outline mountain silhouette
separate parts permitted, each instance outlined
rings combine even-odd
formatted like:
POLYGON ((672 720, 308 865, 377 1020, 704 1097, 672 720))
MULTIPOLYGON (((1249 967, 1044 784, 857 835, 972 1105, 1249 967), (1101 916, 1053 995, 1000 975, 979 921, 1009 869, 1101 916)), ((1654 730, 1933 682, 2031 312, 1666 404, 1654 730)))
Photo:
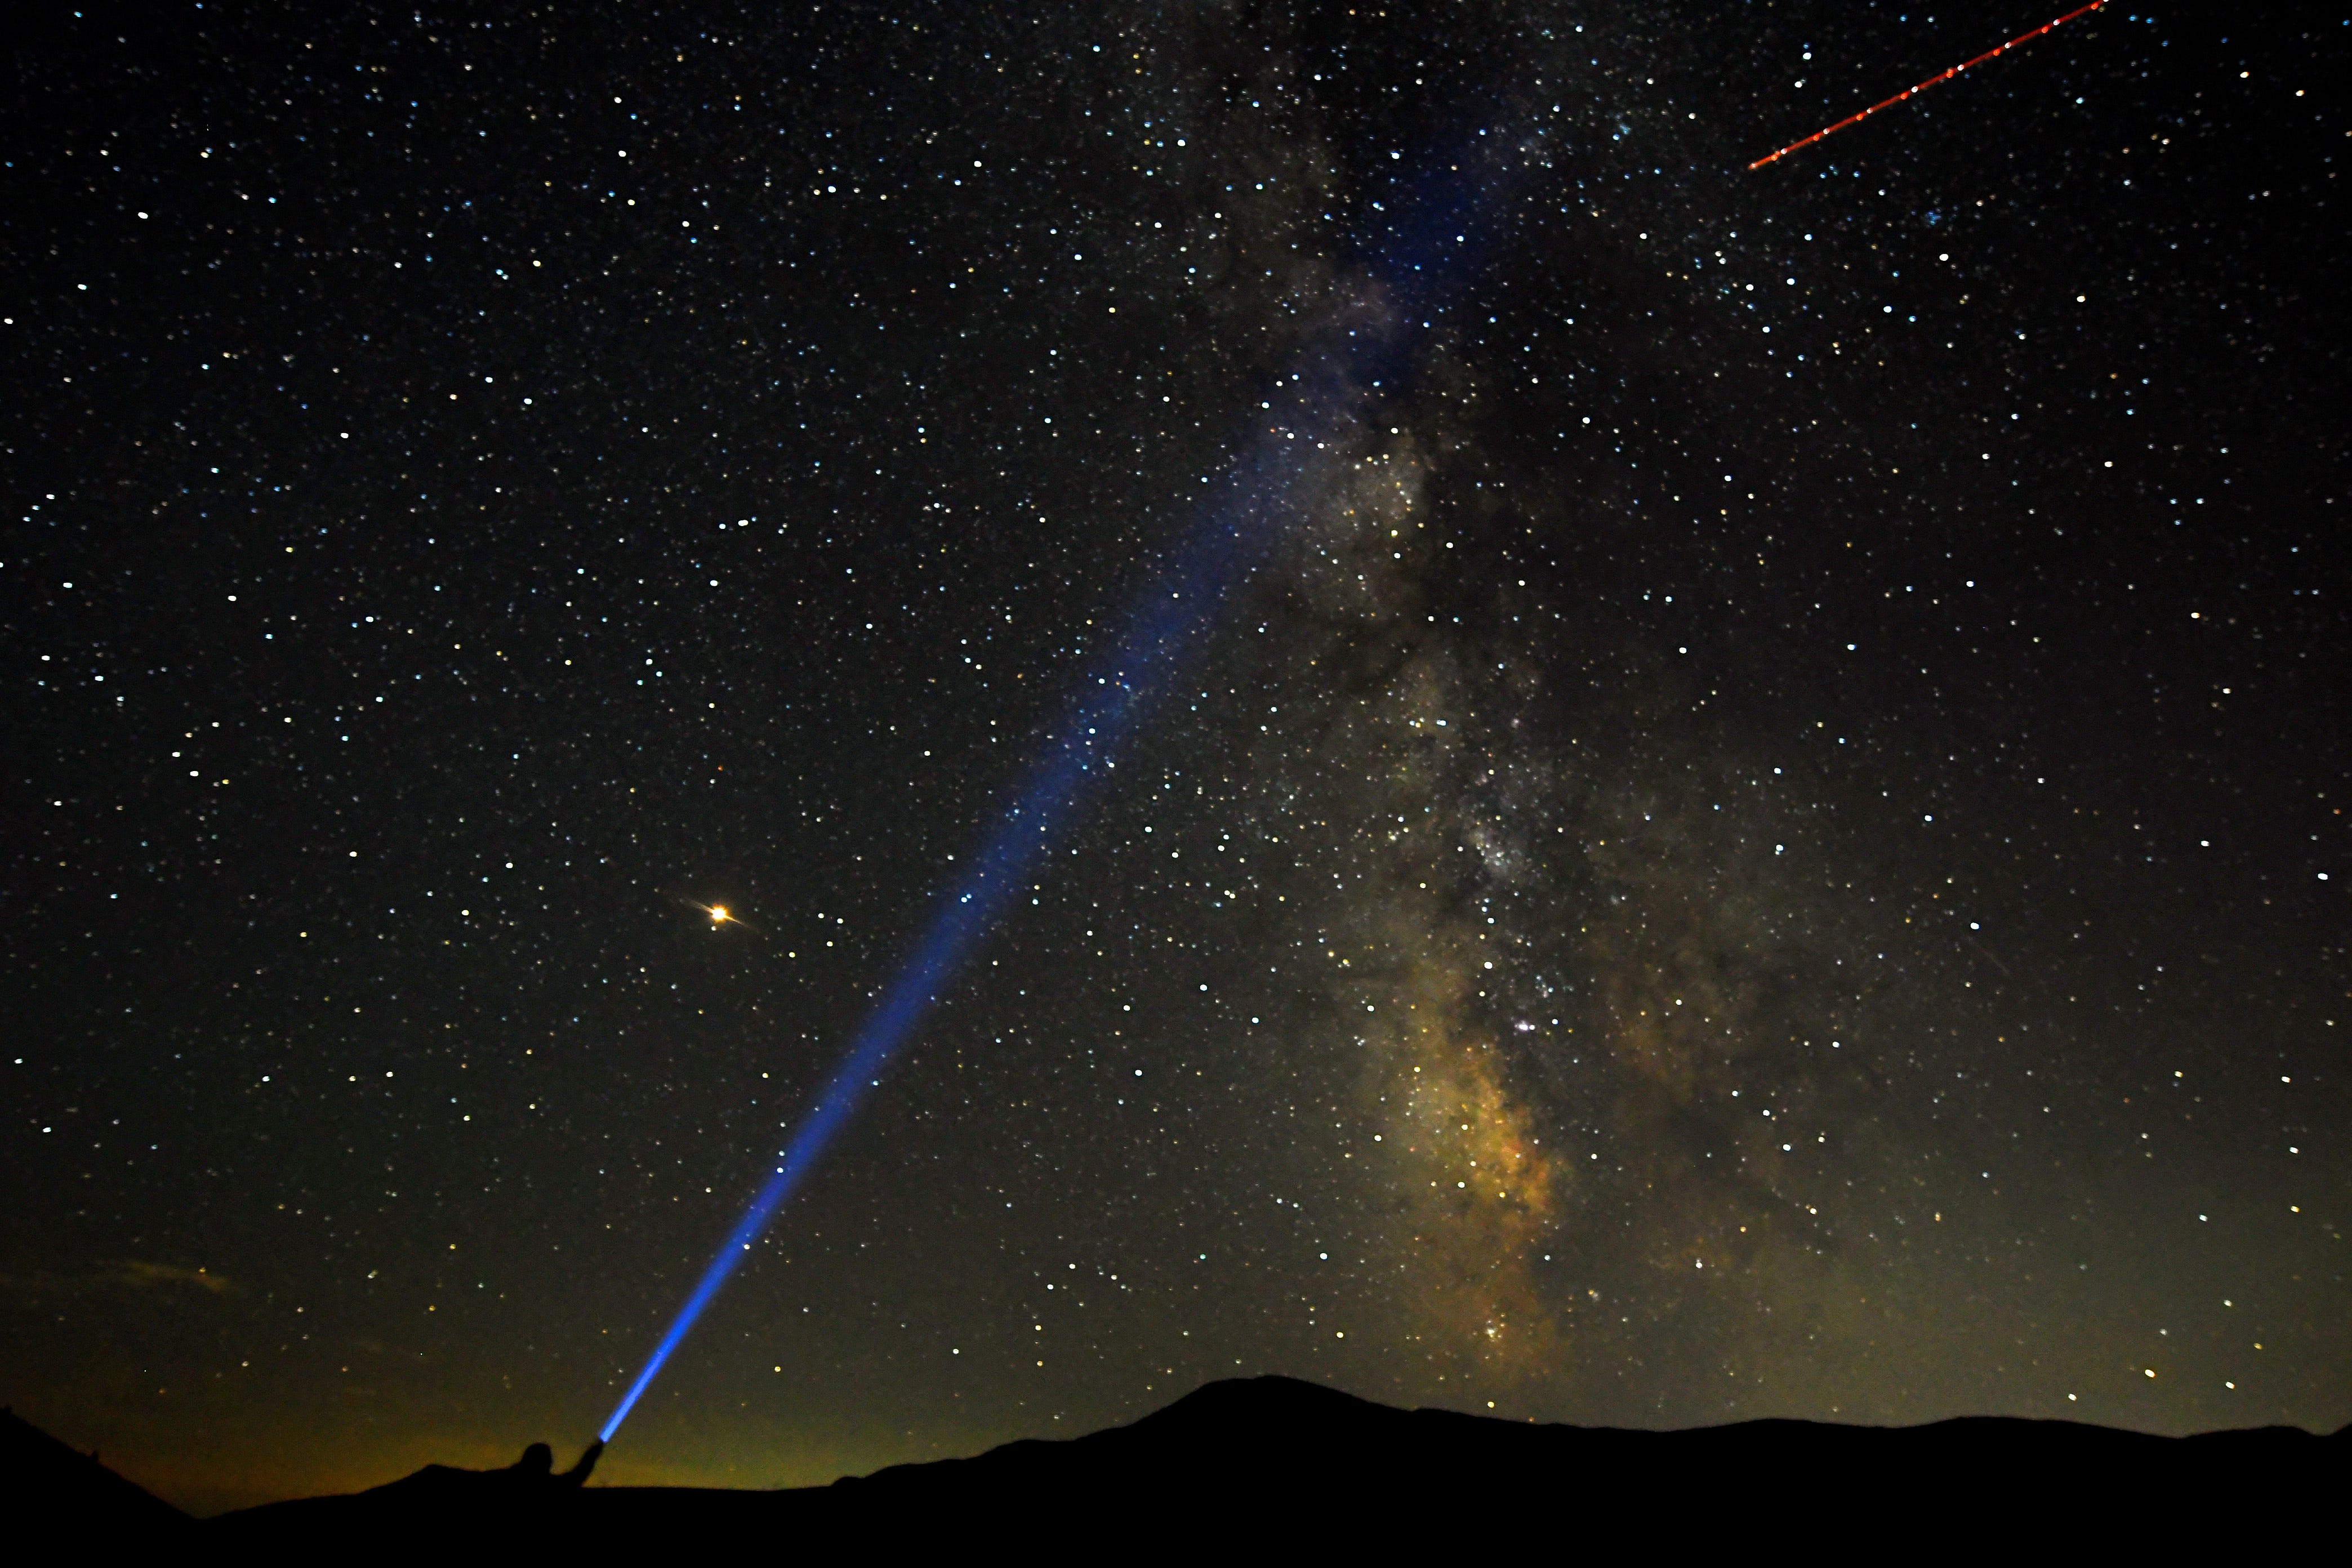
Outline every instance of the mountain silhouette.
POLYGON ((96 1454, 82 1454, 6 1409, 0 1409, 0 1508, 16 1527, 8 1536, 25 1545, 45 1540, 74 1542, 83 1550, 152 1544, 195 1530, 195 1521, 101 1464, 96 1454))
POLYGON ((1920 1552, 2138 1542, 2177 1547, 2191 1540, 2228 1539, 2247 1549, 2294 1531, 2337 1532, 2332 1501, 2344 1487, 2352 1428, 2324 1437, 2285 1426, 2170 1438, 2065 1422, 1983 1416, 1886 1429, 1772 1419, 1673 1433, 1531 1425, 1437 1410, 1396 1409, 1285 1377, 1213 1383, 1134 1423, 1069 1440, 1018 1440, 970 1458, 898 1466, 824 1487, 767 1491, 564 1485, 540 1468, 478 1472, 436 1467, 358 1495, 279 1503, 223 1516, 198 1528, 218 1548, 250 1552, 410 1551, 745 1547, 766 1552, 984 1544, 1133 1556, 1261 1544, 1552 1542, 1559 1545, 1920 1552))

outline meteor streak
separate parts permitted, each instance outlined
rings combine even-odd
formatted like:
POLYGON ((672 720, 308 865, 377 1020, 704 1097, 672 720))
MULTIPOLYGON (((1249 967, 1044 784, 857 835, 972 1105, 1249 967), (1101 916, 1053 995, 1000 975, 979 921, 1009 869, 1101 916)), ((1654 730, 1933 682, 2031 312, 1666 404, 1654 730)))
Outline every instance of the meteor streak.
MULTIPOLYGON (((1118 750, 1146 716, 1150 699, 1179 673, 1213 628, 1224 602, 1278 532, 1295 493, 1309 493, 1341 457, 1366 389, 1380 384, 1409 353, 1412 333, 1444 314, 1453 285, 1476 253, 1469 242, 1494 178, 1468 151, 1426 166, 1418 183, 1392 178, 1385 195, 1397 212, 1378 220, 1359 259, 1369 285, 1352 308, 1336 308, 1317 345, 1260 396, 1258 416, 1198 517, 1137 604, 1124 637, 1083 681, 1077 713, 1048 743, 1028 787, 1002 816, 961 881, 948 893, 905 964, 800 1122, 751 1202, 598 1435, 608 1442, 780 1208, 803 1179, 1012 900, 1030 885, 1053 836, 1115 765, 1118 750)), ((697 905, 718 924, 737 923, 722 906, 697 905)))
POLYGON ((1971 68, 2052 31, 2065 23, 2101 7, 2106 0, 2093 0, 2088 4, 1976 57, 1944 71, 1750 163, 1748 167, 1752 172, 1884 110, 1904 101, 1971 68))

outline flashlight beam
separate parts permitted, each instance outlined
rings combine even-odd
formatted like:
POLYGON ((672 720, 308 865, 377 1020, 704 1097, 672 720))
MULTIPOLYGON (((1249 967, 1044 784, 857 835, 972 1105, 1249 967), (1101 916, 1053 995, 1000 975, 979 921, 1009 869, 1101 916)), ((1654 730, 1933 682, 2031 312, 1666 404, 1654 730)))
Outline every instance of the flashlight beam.
MULTIPOLYGON (((1195 524, 1173 547, 1130 614, 1124 637, 1082 680, 1076 712, 1049 741, 1028 787, 1003 815, 963 878, 942 900, 920 941, 779 1155, 770 1173, 598 1435, 608 1443, 697 1321, 955 977, 967 957, 1021 891, 1034 891, 1055 836, 1115 766, 1118 751, 1147 717, 1154 697, 1181 672, 1213 629, 1225 604, 1280 532, 1296 498, 1329 492, 1361 438, 1364 401, 1415 352, 1415 327, 1427 331, 1480 251, 1470 240, 1503 184, 1489 162, 1467 149, 1391 177, 1385 193, 1399 209, 1377 224, 1359 257, 1368 289, 1358 308, 1339 309, 1292 374, 1265 389, 1249 436, 1206 496, 1195 524)), ((717 921, 721 910, 698 904, 717 921)))
POLYGON ((598 1436, 608 1442, 765 1228, 950 983, 971 948, 991 930, 1015 892, 1025 889, 1062 822, 1115 764, 1115 752, 1143 715, 1149 699, 1178 668, 1213 624, 1226 596, 1288 505, 1289 490, 1315 468, 1275 448, 1281 443, 1264 443, 1228 477, 1203 521, 1175 552, 1175 566, 1150 588, 1122 642, 1072 721, 1054 739, 1029 789, 1004 814, 972 868, 939 910, 919 947, 888 989, 812 1108, 804 1114, 770 1173, 598 1436))
POLYGON ((2103 6, 2106 0, 2095 0, 1969 60, 1965 61, 1748 164, 1751 173, 1820 141, 1881 110, 1895 106, 1978 65, 2052 31, 2060 26, 2103 6))

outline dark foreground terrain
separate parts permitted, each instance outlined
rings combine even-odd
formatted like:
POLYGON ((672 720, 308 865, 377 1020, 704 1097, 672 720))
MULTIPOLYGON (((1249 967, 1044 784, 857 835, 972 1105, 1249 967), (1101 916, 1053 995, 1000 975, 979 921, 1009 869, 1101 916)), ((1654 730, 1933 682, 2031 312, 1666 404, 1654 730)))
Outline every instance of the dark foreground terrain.
POLYGON ((581 1552, 742 1545, 764 1552, 987 1544, 1121 1556, 1349 1542, 1361 1548, 1450 1542, 1454 1550, 1510 1542, 1565 1553, 1607 1547, 1673 1552, 1721 1547, 1850 1555, 2084 1546, 2339 1552, 2352 1427, 2326 1437, 2281 1427, 2172 1439, 2060 1422, 1976 1417, 1897 1430, 1770 1421, 1670 1433, 1521 1425, 1433 1410, 1402 1411, 1299 1382, 1272 1377, 1213 1384, 1134 1424, 1069 1441, 1016 1441, 973 1458, 904 1466, 818 1488, 768 1492, 613 1487, 568 1488, 544 1476, 432 1468, 364 1493, 272 1504, 196 1523, 19 1421, 11 1426, 11 1510, 22 1523, 51 1517, 91 1544, 155 1532, 256 1557, 504 1554, 553 1548, 581 1552))

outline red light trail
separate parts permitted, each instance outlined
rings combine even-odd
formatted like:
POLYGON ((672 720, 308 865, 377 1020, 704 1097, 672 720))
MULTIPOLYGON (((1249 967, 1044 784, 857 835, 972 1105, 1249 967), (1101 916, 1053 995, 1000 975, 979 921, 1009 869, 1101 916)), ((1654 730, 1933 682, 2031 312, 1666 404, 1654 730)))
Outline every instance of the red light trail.
POLYGON ((1965 61, 1748 164, 1752 172, 1823 139, 1877 112, 1899 103, 1968 69, 2042 36, 2072 20, 2102 7, 2105 0, 2094 1, 1969 60, 1965 61))

